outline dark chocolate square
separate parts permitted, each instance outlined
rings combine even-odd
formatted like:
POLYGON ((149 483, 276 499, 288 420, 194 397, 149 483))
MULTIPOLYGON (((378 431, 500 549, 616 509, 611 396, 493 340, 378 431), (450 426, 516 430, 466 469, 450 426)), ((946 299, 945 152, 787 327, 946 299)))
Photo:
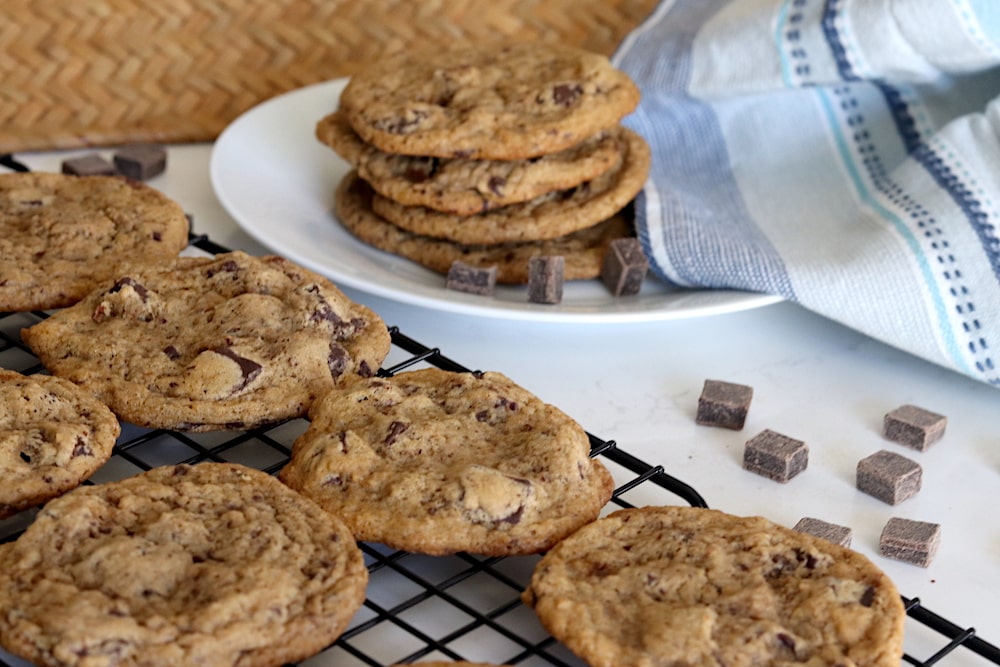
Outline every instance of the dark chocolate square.
POLYGON ((944 434, 947 422, 947 417, 913 405, 903 405, 886 414, 884 418, 884 436, 889 440, 921 451, 925 450, 941 439, 944 434))
POLYGON ((821 538, 844 547, 850 547, 852 539, 852 532, 851 528, 831 523, 816 518, 806 517, 802 517, 793 528, 794 530, 821 538))
POLYGON ((922 485, 922 468, 918 463, 893 452, 882 450, 858 461, 856 473, 856 485, 859 490, 893 506, 917 494, 922 485))
POLYGON ((528 269, 528 298, 531 303, 554 304, 560 303, 563 297, 565 258, 561 256, 537 256, 529 258, 528 269))
POLYGON ((894 517, 889 519, 880 536, 879 545, 879 551, 882 556, 902 561, 923 567, 928 567, 939 549, 941 528, 939 524, 894 517))
POLYGON ((766 428, 761 433, 747 441, 744 450, 743 466, 746 470, 759 474, 775 481, 785 483, 807 468, 808 462, 808 447, 804 442, 781 434, 766 428))
POLYGON ((90 154, 64 160, 61 165, 61 173, 66 174, 83 176, 106 175, 115 175, 117 172, 115 166, 110 162, 99 155, 95 154, 90 154))
POLYGON ((735 430, 743 429, 753 393, 752 387, 740 384, 716 380, 706 379, 699 397, 696 416, 696 424, 716 426, 735 430))
POLYGON ((648 260, 643 251, 639 240, 633 237, 614 239, 609 245, 603 258, 600 274, 603 282, 614 296, 625 296, 637 294, 640 290, 643 281, 648 270, 648 260))
POLYGON ((446 281, 446 289, 486 296, 494 295, 498 269, 495 265, 486 268, 476 267, 457 260, 450 265, 446 281))
POLYGON ((164 147, 152 144, 135 144, 120 148, 113 154, 113 160, 118 172, 122 175, 133 180, 145 181, 166 171, 167 153, 164 147))

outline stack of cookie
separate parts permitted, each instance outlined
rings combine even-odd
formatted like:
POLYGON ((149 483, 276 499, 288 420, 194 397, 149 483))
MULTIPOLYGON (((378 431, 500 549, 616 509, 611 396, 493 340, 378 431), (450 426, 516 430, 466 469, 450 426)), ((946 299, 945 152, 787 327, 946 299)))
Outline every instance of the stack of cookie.
POLYGON ((533 43, 518 43, 490 48, 463 46, 422 54, 402 54, 370 66, 353 77, 341 95, 339 109, 317 122, 316 137, 354 167, 337 188, 336 213, 341 222, 358 238, 385 251, 403 256, 444 274, 456 260, 479 267, 497 266, 497 283, 527 283, 529 259, 534 256, 564 256, 566 279, 597 278, 607 244, 629 233, 629 222, 620 214, 643 186, 649 167, 649 149, 642 138, 619 124, 636 106, 640 93, 628 76, 612 67, 605 57, 573 48, 533 43))

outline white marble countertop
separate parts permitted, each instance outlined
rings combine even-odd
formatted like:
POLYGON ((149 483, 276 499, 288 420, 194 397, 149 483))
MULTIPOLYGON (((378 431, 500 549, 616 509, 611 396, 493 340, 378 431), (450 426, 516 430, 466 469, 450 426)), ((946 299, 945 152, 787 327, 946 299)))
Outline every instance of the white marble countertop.
MULTIPOLYGON (((1000 646, 1000 526, 995 509, 1000 489, 1000 391, 923 361, 785 302, 730 314, 659 322, 576 324, 511 321, 435 311, 344 289, 408 335, 473 369, 500 371, 580 421, 587 430, 650 463, 658 464, 699 491, 711 507, 737 514, 759 514, 789 527, 806 515, 853 528, 853 547, 884 569, 906 597, 919 597, 924 606, 1000 646), (856 461, 883 448, 914 459, 924 467, 923 488, 917 496, 893 507, 855 490, 854 477, 856 461), (805 441, 810 447, 809 469, 786 484, 775 483, 741 469, 743 442, 766 427, 805 441), (882 526, 895 516, 942 524, 942 542, 935 560, 927 569, 878 556, 877 545, 882 526), (752 385, 755 393, 745 428, 737 432, 696 425, 693 417, 703 381, 709 377, 752 385), (884 440, 881 429, 884 413, 908 402, 948 416, 947 431, 942 441, 923 453, 884 440)), ((196 231, 227 247, 255 253, 268 252, 243 232, 214 196, 208 174, 210 145, 171 146, 169 171, 151 181, 193 214, 196 231)), ((907 650, 922 659, 943 643, 909 624, 907 650)), ((64 154, 18 155, 35 170, 57 170, 64 154)), ((942 664, 981 665, 987 661, 960 650, 942 664)))

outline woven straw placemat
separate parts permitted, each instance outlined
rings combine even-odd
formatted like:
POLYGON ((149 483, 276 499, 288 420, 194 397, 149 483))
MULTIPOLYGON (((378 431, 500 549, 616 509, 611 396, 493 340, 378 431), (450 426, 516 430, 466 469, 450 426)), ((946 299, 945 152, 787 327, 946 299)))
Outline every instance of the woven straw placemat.
POLYGON ((266 99, 295 88, 351 74, 360 65, 386 53, 456 41, 480 41, 504 38, 562 42, 610 55, 624 36, 653 10, 654 0, 39 0, 1 0, 0 5, 0 153, 146 141, 183 142, 211 140, 238 115, 266 99))

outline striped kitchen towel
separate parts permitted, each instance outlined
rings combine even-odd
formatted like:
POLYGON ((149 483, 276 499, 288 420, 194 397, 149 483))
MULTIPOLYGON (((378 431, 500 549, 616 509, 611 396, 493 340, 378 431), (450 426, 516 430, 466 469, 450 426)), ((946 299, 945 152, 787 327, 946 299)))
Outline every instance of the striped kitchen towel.
POLYGON ((738 289, 776 294, 880 340, 993 385, 1000 385, 1000 207, 1000 0, 666 0, 623 42, 613 61, 640 85, 644 100, 626 123, 647 138, 653 150, 653 167, 637 206, 638 231, 655 274, 676 286, 738 289))

